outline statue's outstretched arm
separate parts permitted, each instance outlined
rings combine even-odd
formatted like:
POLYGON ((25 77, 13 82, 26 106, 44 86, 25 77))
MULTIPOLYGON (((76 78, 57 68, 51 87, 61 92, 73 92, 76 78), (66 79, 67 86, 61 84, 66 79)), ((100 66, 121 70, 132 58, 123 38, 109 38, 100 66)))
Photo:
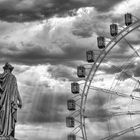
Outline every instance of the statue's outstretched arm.
POLYGON ((22 100, 18 90, 17 91, 18 95, 17 93, 17 98, 19 102, 18 104, 19 108, 22 108, 22 100))
POLYGON ((20 108, 22 108, 22 100, 18 90, 17 80, 15 78, 16 82, 15 80, 17 94, 18 106, 20 108))

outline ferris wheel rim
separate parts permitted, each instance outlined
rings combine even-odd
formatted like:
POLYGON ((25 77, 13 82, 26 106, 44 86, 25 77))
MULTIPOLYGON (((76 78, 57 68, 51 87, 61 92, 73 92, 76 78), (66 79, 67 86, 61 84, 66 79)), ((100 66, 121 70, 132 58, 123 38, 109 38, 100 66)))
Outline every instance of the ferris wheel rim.
POLYGON ((89 72, 87 77, 85 83, 82 94, 80 111, 80 115, 81 129, 83 137, 84 140, 88 140, 87 137, 85 125, 85 119, 83 115, 85 112, 85 106, 87 101, 87 97, 89 89, 89 88, 94 77, 96 73, 96 72, 98 69, 103 60, 109 52, 115 47, 118 42, 122 40, 122 39, 133 31, 140 27, 140 20, 135 21, 133 24, 129 25, 131 26, 127 26, 122 30, 120 31, 116 37, 112 38, 110 42, 106 45, 106 47, 99 55, 95 61, 94 65, 93 63, 92 66, 93 67, 89 70, 91 71, 89 72), (97 68, 96 65, 96 64, 100 58, 100 57, 102 58, 102 54, 103 55, 103 59, 100 60, 102 61, 98 64, 97 68), (119 38, 120 36, 120 39, 112 45, 111 46, 112 41, 113 43, 115 39, 119 38), (91 76, 93 69, 94 71, 94 66, 96 69, 91 78, 90 80, 90 74, 91 76), (130 29, 131 27, 133 29, 129 30, 131 31, 125 32, 130 29), (109 48, 109 49, 106 53, 107 48, 109 48), (123 35, 122 37, 122 33, 126 33, 123 35))

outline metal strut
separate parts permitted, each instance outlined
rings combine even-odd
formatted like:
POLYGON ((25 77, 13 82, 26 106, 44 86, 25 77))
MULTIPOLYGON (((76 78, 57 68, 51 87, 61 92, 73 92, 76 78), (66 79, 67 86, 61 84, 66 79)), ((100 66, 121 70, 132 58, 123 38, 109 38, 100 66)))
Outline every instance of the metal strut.
POLYGON ((135 52, 138 57, 140 57, 139 53, 137 51, 129 42, 129 41, 126 40, 124 36, 124 39, 132 50, 135 52))
POLYGON ((112 135, 108 137, 101 139, 102 140, 111 140, 116 137, 118 137, 125 134, 129 132, 131 132, 135 130, 140 128, 140 124, 138 124, 132 127, 130 127, 126 129, 112 135))
MULTIPOLYGON (((115 112, 107 113, 109 114, 105 117, 108 118, 109 118, 117 116, 130 115, 140 115, 140 111, 139 110, 137 111, 133 111, 119 112, 115 112)), ((94 118, 94 116, 92 116, 84 115, 85 118, 94 118)), ((96 117, 96 116, 95 115, 95 117, 96 117)))
POLYGON ((140 97, 135 96, 131 95, 129 95, 119 92, 110 90, 97 87, 91 87, 89 88, 97 91, 101 91, 109 94, 117 95, 123 97, 125 97, 133 99, 140 101, 140 97))

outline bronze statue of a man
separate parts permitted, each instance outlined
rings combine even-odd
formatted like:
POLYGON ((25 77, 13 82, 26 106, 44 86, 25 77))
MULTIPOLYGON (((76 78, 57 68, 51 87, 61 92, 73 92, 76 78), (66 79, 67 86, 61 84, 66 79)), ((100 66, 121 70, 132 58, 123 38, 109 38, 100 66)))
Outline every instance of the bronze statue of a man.
POLYGON ((15 124, 17 120, 17 109, 22 107, 22 101, 19 93, 18 90, 16 78, 12 73, 14 67, 8 63, 6 63, 4 67, 3 66, 4 71, 1 75, 0 73, 0 138, 5 137, 13 137, 14 139, 15 128, 15 124))

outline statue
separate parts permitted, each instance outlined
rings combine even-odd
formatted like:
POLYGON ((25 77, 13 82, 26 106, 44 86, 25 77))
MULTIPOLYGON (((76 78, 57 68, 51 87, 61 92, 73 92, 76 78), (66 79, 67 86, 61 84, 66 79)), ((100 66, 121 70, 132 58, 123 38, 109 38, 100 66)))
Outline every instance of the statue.
POLYGON ((15 134, 15 125, 17 121, 17 111, 18 107, 21 108, 22 108, 22 101, 19 93, 18 90, 16 78, 12 73, 14 67, 8 63, 5 63, 5 66, 3 67, 4 71, 1 75, 0 73, 0 139, 2 138, 4 140, 15 140, 14 136, 15 134), (5 139, 8 137, 10 139, 5 139))

